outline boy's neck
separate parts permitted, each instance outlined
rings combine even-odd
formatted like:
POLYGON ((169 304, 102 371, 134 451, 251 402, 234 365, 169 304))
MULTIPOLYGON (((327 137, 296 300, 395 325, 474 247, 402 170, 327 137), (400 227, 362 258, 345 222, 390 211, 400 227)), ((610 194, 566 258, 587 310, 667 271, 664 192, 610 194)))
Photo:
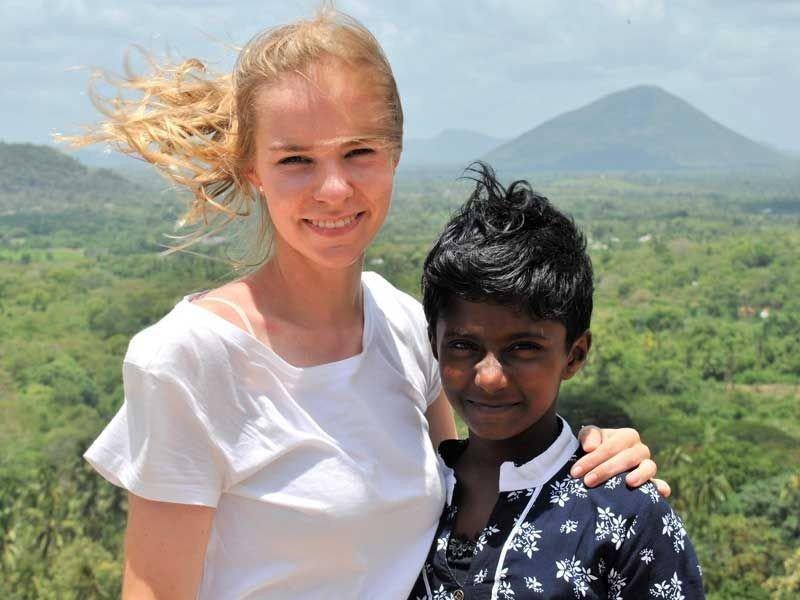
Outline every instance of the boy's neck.
POLYGON ((512 462, 518 465, 528 462, 547 450, 557 438, 559 433, 559 424, 555 404, 538 421, 525 431, 511 438, 500 440, 491 440, 483 439, 475 435, 470 431, 468 445, 459 461, 459 468, 467 464, 472 468, 499 470, 503 462, 512 462))

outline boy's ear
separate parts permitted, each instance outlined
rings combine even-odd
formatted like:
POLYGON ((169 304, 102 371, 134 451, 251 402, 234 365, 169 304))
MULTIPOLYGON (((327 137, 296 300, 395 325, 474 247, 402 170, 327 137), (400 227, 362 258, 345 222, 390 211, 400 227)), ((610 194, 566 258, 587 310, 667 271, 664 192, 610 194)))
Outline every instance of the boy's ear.
POLYGON ((567 380, 574 376, 582 368, 586 361, 591 347, 592 339, 591 331, 587 330, 574 341, 570 350, 567 364, 562 374, 562 380, 567 380))
POLYGON ((436 342, 436 336, 435 332, 429 332, 429 342, 431 346, 433 356, 438 362, 438 350, 436 342))

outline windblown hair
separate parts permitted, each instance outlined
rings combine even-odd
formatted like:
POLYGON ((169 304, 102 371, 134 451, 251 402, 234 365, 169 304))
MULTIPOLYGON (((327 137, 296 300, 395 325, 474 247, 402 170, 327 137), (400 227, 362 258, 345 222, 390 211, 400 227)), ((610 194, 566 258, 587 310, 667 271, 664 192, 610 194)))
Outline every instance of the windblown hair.
MULTIPOLYGON (((387 59, 375 37, 356 20, 326 5, 312 18, 265 30, 249 41, 241 50, 231 74, 211 74, 202 61, 192 58, 175 65, 158 63, 145 52, 150 71, 139 75, 126 60, 124 77, 101 73, 95 76, 116 89, 114 97, 104 97, 91 86, 92 101, 106 118, 81 135, 60 137, 77 147, 100 143, 149 162, 168 179, 191 193, 192 203, 181 224, 200 225, 175 249, 182 249, 206 236, 216 232, 237 219, 251 215, 254 202, 261 202, 259 195, 244 175, 255 153, 256 101, 258 93, 286 74, 293 73, 308 77, 311 67, 326 59, 333 58, 365 73, 364 81, 385 100, 386 109, 370 136, 400 153, 402 139, 403 115, 396 83, 387 59)), ((262 217, 256 244, 262 252, 256 263, 267 257, 271 227, 265 205, 257 211, 262 217)))
POLYGON ((422 279, 423 302, 430 336, 434 340, 437 320, 446 314, 454 299, 513 307, 526 312, 532 318, 559 321, 565 326, 568 347, 590 326, 593 303, 593 278, 591 262, 586 250, 585 238, 571 219, 552 206, 547 199, 535 193, 527 181, 515 181, 506 190, 498 181, 491 167, 478 161, 466 170, 477 185, 468 200, 450 220, 425 260, 422 279))

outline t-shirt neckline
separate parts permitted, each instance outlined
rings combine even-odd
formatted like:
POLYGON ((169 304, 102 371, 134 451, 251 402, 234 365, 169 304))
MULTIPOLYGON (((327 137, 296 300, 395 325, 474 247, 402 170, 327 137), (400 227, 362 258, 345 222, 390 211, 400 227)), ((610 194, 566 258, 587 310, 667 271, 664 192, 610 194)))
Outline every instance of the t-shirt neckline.
POLYGON ((176 306, 204 316, 206 324, 223 338, 232 338, 248 352, 253 352, 286 375, 294 379, 310 380, 319 378, 344 377, 353 373, 362 362, 371 341, 374 315, 373 298, 368 287, 362 279, 363 307, 363 324, 361 353, 336 361, 305 367, 300 367, 290 363, 263 342, 247 331, 224 318, 202 307, 195 305, 192 300, 205 293, 204 291, 192 293, 183 297, 176 306))

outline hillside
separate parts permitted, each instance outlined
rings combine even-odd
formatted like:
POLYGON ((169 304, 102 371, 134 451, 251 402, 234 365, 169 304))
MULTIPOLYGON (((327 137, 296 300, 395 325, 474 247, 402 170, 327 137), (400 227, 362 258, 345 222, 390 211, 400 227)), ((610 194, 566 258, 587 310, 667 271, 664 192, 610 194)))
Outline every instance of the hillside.
POLYGON ((107 169, 86 167, 77 160, 51 147, 31 144, 9 144, 0 142, 0 212, 7 214, 38 212, 59 212, 80 206, 121 203, 129 203, 130 199, 146 196, 142 188, 114 172, 107 169))
POLYGON ((653 170, 710 170, 776 166, 787 160, 782 155, 741 135, 718 123, 682 99, 655 86, 638 86, 605 96, 590 104, 552 119, 487 153, 484 158, 495 166, 517 171, 546 170, 558 171, 653 170))
POLYGON ((501 144, 503 140, 472 131, 459 129, 449 129, 441 132, 432 138, 422 139, 407 139, 404 143, 402 166, 463 166, 470 162, 479 158, 501 144))

